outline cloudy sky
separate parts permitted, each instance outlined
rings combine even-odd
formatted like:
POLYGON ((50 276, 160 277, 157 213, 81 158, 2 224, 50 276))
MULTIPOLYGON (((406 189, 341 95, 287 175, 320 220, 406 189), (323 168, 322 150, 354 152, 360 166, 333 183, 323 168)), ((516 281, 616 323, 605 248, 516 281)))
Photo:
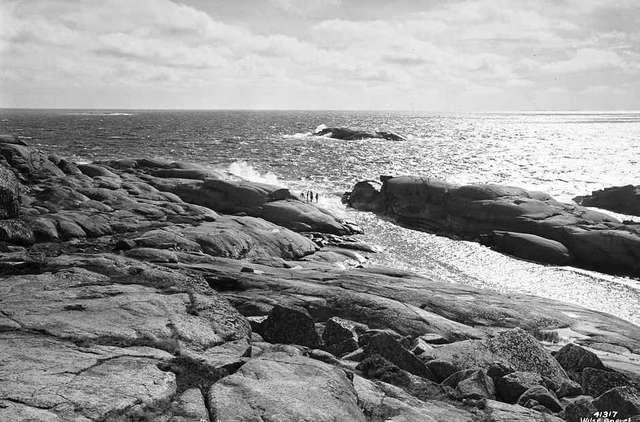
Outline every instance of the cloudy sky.
POLYGON ((389 109, 447 111, 588 109, 640 110, 640 0, 583 0, 475 0, 463 1, 413 0, 33 0, 0 0, 0 106, 7 107, 340 109, 389 109))

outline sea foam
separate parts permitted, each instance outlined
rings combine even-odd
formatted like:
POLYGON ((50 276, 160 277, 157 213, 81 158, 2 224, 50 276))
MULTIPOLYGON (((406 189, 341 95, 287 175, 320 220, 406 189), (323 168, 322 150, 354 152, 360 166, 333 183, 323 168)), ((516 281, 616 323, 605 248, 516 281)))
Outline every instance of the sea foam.
POLYGON ((280 187, 285 185, 278 177, 278 176, 271 172, 263 173, 258 172, 254 167, 245 161, 236 161, 228 166, 227 171, 232 174, 242 179, 254 182, 268 184, 280 187))

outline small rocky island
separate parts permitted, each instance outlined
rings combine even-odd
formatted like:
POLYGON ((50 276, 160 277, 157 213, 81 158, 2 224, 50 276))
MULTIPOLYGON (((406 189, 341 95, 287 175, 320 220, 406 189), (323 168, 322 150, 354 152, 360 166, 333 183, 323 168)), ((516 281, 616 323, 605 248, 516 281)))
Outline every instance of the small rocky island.
POLYGON ((389 131, 372 131, 374 132, 341 127, 327 127, 321 126, 312 133, 316 136, 323 136, 335 139, 346 140, 383 139, 381 140, 400 141, 406 141, 407 139, 400 135, 389 131))
MULTIPOLYGON (((640 328, 610 315, 539 297, 482 290, 365 264, 371 248, 358 240, 359 228, 293 196, 287 189, 249 182, 189 164, 146 159, 123 159, 83 164, 43 153, 6 136, 0 144, 0 269, 0 421, 442 421, 526 422, 577 421, 598 411, 617 411, 618 419, 640 414, 640 328)), ((528 258, 569 263, 638 275, 638 228, 581 207, 558 203, 546 195, 498 186, 458 187, 416 178, 385 178, 380 187, 370 182, 359 183, 346 199, 351 206, 391 215, 404 224, 465 237, 493 235, 492 243, 528 258)))

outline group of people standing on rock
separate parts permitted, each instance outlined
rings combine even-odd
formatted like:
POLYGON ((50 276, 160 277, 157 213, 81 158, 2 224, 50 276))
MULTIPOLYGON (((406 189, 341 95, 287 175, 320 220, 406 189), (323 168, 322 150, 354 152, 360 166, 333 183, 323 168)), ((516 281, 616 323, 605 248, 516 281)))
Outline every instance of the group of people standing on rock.
POLYGON ((314 197, 315 199, 316 204, 317 203, 319 199, 319 195, 317 192, 309 191, 303 192, 301 196, 303 197, 306 202, 314 202, 314 197))

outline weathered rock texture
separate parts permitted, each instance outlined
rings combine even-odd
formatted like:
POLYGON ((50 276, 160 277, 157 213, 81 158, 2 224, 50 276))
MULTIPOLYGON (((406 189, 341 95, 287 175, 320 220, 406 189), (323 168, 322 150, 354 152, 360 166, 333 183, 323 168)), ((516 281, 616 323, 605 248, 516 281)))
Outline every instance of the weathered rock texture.
POLYGON ((433 179, 407 176, 395 177, 381 177, 383 184, 378 192, 370 183, 358 183, 352 192, 345 194, 344 201, 349 205, 359 209, 375 211, 411 228, 475 240, 480 240, 499 250, 523 258, 551 264, 570 264, 614 274, 640 275, 640 223, 622 223, 610 216, 582 207, 557 201, 544 193, 528 191, 514 187, 494 185, 476 185, 460 186, 433 179))
POLYGON ((351 236, 358 228, 290 195, 287 190, 229 178, 220 173, 186 164, 144 159, 131 159, 79 165, 0 139, 0 202, 4 213, 0 218, 0 415, 2 421, 322 421, 558 421, 557 415, 579 416, 585 410, 619 405, 626 415, 637 411, 637 381, 640 374, 640 328, 614 317, 575 306, 524 295, 507 296, 397 271, 367 266, 365 256, 373 250, 351 236), (556 345, 541 343, 533 337, 543 331, 560 329, 574 334, 577 345, 563 347, 553 358, 556 345), (583 392, 593 396, 572 397, 583 392))

